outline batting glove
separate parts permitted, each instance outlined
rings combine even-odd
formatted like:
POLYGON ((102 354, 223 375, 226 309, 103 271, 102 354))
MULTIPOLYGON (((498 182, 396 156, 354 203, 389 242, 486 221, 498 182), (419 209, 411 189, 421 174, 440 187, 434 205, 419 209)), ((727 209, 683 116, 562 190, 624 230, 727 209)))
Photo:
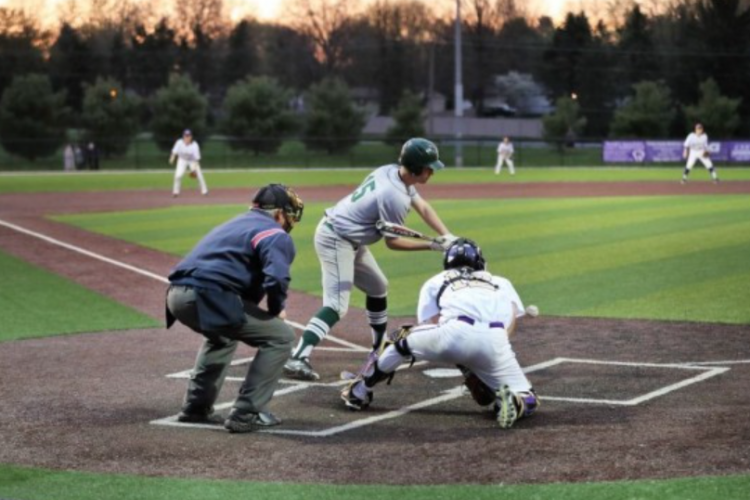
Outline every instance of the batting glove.
POLYGON ((439 238, 436 238, 436 239, 430 242, 430 249, 434 251, 438 251, 443 252, 444 250, 443 245, 439 240, 439 238))
POLYGON ((447 250, 459 237, 449 233, 446 234, 441 236, 436 239, 441 246, 441 250, 447 250))

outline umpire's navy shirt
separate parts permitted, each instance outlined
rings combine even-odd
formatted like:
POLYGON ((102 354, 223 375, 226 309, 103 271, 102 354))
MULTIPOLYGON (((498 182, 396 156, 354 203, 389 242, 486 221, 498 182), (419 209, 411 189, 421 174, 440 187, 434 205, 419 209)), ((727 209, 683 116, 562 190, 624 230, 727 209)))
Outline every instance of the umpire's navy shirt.
POLYGON ((231 291, 257 304, 267 295, 268 312, 275 316, 284 309, 289 284, 291 280, 290 268, 296 253, 292 238, 267 212, 252 209, 215 228, 201 240, 189 254, 172 270, 168 280, 174 285, 183 285, 231 291))

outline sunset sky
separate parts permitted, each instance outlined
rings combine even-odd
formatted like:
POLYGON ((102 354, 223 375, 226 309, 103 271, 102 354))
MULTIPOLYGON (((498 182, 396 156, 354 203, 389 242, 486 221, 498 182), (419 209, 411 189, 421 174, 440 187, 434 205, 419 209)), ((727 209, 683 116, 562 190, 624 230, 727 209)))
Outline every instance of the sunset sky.
MULTIPOLYGON (((18 8, 34 13, 43 19, 46 24, 54 25, 63 10, 69 12, 74 9, 78 12, 84 12, 87 6, 97 0, 87 0, 0 0, 0 7, 18 8)), ((265 21, 277 19, 283 16, 285 0, 224 0, 226 11, 230 18, 235 21, 249 15, 265 21)), ((581 0, 531 0, 529 3, 534 14, 547 15, 557 20, 561 18, 568 9, 580 9, 581 0)), ((452 9, 455 4, 454 0, 431 0, 430 4, 439 8, 452 9)), ((136 2, 151 3, 150 0, 134 0, 136 2)), ((164 6, 165 2, 160 2, 155 4, 164 6)), ((517 3, 522 5, 526 3, 522 0, 517 3)))

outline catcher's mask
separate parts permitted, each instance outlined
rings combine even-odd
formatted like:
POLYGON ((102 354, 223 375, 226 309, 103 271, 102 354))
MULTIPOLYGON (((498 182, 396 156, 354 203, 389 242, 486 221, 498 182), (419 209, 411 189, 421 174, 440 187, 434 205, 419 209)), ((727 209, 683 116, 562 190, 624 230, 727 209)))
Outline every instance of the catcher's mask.
POLYGON ((472 240, 465 238, 459 238, 445 251, 444 255, 443 266, 445 270, 453 269, 457 268, 468 267, 477 271, 485 270, 486 266, 486 262, 482 254, 480 247, 472 240))
POLYGON ((253 207, 265 210, 281 209, 290 230, 302 219, 304 208, 304 204, 301 199, 294 190, 282 184, 270 184, 262 188, 256 193, 252 201, 253 207))
POLYGON ((406 141, 402 147, 399 159, 399 164, 405 167, 408 171, 414 175, 420 175, 424 170, 424 168, 430 168, 433 172, 444 168, 444 164, 439 159, 439 154, 437 146, 432 142, 423 138, 413 138, 406 141))

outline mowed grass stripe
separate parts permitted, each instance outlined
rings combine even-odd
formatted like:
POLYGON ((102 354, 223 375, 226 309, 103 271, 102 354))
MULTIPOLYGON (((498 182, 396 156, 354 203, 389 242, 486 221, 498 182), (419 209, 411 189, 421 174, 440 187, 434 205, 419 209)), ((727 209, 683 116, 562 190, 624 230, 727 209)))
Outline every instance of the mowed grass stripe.
POLYGON ((680 231, 666 230, 661 234, 656 230, 642 238, 617 239, 613 241, 606 237, 607 233, 597 235, 605 241, 600 244, 594 244, 592 238, 582 238, 586 242, 579 248, 574 247, 574 242, 565 246, 573 247, 563 251, 556 250, 553 245, 548 251, 530 252, 530 256, 500 259, 500 265, 518 269, 519 273, 514 278, 523 284, 542 283, 553 279, 569 277, 582 273, 605 270, 621 266, 677 257, 694 252, 708 252, 730 245, 743 245, 750 250, 750 220, 740 214, 733 213, 730 217, 744 220, 741 222, 729 221, 725 223, 716 223, 715 219, 705 226, 698 228, 689 227, 680 231))
MULTIPOLYGON (((716 248, 709 253, 702 251, 629 265, 625 265, 596 272, 592 272, 522 286, 524 293, 536 302, 545 304, 545 311, 554 315, 587 316, 600 316, 599 309, 609 311, 605 316, 624 317, 652 317, 650 308, 635 310, 616 304, 624 300, 631 300, 675 288, 690 286, 699 287, 702 281, 731 276, 746 269, 748 244, 716 248)), ((715 310, 706 306, 704 301, 684 307, 673 308, 665 304, 660 319, 719 322, 724 323, 742 323, 747 314, 744 307, 717 315, 715 310)))
POLYGON ((0 288, 0 341, 5 341, 74 333, 158 327, 160 323, 153 319, 73 282, 22 261, 5 253, 0 252, 0 274, 3 278, 0 288))
POLYGON ((188 478, 156 477, 69 471, 60 471, 0 464, 0 495, 9 498, 31 500, 219 500, 242 498, 277 500, 495 500, 502 498, 519 498, 533 500, 623 500, 646 499, 675 500, 726 500, 745 499, 750 488, 750 475, 591 483, 567 483, 512 485, 421 485, 404 486, 384 485, 339 485, 259 482, 188 478))
POLYGON ((617 318, 628 317, 628 311, 638 311, 654 319, 673 320, 680 316, 698 321, 690 312, 698 306, 708 319, 733 316, 734 320, 725 322, 745 324, 750 323, 750 308, 748 302, 750 295, 750 271, 694 281, 688 284, 668 287, 661 290, 634 298, 613 301, 605 305, 579 311, 584 316, 610 317, 617 318))
MULTIPOLYGON (((665 167, 588 168, 580 167, 527 168, 520 164, 516 176, 494 175, 492 168, 449 168, 434 176, 430 182, 434 184, 467 184, 545 182, 565 183, 570 182, 603 182, 664 181, 679 182, 682 169, 680 165, 665 167)), ((172 184, 173 173, 170 169, 162 172, 105 172, 68 174, 58 173, 26 175, 22 174, 0 175, 0 193, 39 192, 111 191, 122 190, 159 190, 169 196, 172 184)), ((358 185, 371 170, 397 158, 383 158, 382 162, 363 169, 294 170, 290 171, 263 169, 227 171, 213 171, 207 162, 204 171, 209 188, 246 188, 249 192, 271 182, 279 182, 298 187, 303 186, 358 185)), ((750 180, 750 168, 724 168, 719 165, 719 173, 723 181, 750 180)), ((709 182, 709 176, 704 172, 694 172, 690 182, 709 182)), ((189 180, 184 180, 183 189, 197 189, 197 185, 189 180)))
MULTIPOLYGON (((711 262, 713 278, 749 269, 747 263, 734 261, 735 255, 750 254, 750 198, 742 196, 597 198, 584 200, 550 199, 432 201, 453 231, 480 241, 492 270, 513 280, 527 303, 537 303, 546 314, 585 315, 594 309, 630 317, 652 318, 651 307, 632 308, 615 304, 637 299, 633 290, 624 285, 626 293, 618 295, 619 283, 633 279, 641 283, 640 295, 659 294, 669 288, 692 285, 697 278, 687 274, 659 280, 661 267, 672 273, 670 264, 691 265, 700 257, 727 250, 728 254, 711 262)), ((247 209, 240 205, 216 207, 184 207, 119 215, 117 225, 108 225, 110 214, 64 217, 60 219, 92 229, 103 228, 108 234, 178 255, 184 255, 210 228, 247 209), (165 231, 159 231, 151 223, 156 212, 165 225, 165 231), (177 231, 170 227, 170 216, 179 219, 177 231), (185 224, 194 214, 200 218, 200 224, 185 224), (144 222, 145 231, 137 231, 139 220, 144 222)), ((389 251, 380 243, 371 247, 390 282, 389 302, 392 315, 414 314, 419 286, 441 269, 442 254, 435 252, 408 253, 389 251)), ((299 251, 293 270, 292 288, 320 295, 320 271, 312 240, 317 221, 330 203, 311 203, 306 207, 305 220, 292 233, 299 251)), ((688 316, 675 312, 672 318, 707 321, 743 322, 742 307, 723 315, 699 306, 688 316)), ((355 291, 352 295, 352 305, 364 306, 364 295, 355 291)), ((406 222, 417 228, 425 227, 413 213, 406 222)))

